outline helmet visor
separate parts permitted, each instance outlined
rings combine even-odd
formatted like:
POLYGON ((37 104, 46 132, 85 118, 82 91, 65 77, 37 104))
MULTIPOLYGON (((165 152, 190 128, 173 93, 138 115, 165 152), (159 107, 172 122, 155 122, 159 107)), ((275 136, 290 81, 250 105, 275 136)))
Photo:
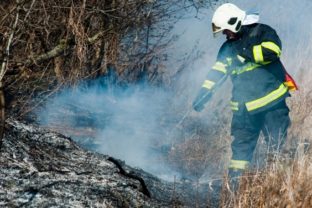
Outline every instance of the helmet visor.
POLYGON ((217 35, 215 34, 219 32, 222 31, 221 27, 216 26, 213 22, 212 25, 212 29, 214 37, 217 35))

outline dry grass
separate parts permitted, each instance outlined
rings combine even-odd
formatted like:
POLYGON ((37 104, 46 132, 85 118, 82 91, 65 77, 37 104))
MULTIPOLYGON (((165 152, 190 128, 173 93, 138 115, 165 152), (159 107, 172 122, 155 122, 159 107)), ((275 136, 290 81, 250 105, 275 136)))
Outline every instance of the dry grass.
POLYGON ((277 207, 303 207, 305 208, 312 207, 312 185, 311 181, 312 177, 312 170, 311 155, 303 153, 304 146, 299 146, 297 150, 295 159, 291 161, 284 160, 282 156, 278 160, 271 164, 265 169, 261 171, 249 173, 244 175, 241 180, 239 191, 237 194, 234 194, 227 189, 224 190, 221 201, 221 207, 277 207))

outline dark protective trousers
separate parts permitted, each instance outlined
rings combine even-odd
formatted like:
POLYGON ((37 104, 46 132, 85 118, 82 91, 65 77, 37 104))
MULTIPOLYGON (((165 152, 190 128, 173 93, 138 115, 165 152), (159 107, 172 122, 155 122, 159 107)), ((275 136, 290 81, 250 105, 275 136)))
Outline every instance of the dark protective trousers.
MULTIPOLYGON (((286 104, 285 100, 271 108, 265 111, 255 114, 251 114, 245 110, 239 113, 233 115, 231 127, 231 133, 234 138, 231 146, 232 148, 232 158, 231 162, 233 161, 234 167, 229 167, 235 169, 235 162, 244 161, 249 163, 252 159, 253 153, 257 144, 260 132, 262 131, 268 146, 269 152, 275 152, 279 150, 285 141, 287 134, 287 129, 290 124, 289 113, 289 109, 286 104)), ((238 169, 244 169, 239 167, 238 167, 238 169)))

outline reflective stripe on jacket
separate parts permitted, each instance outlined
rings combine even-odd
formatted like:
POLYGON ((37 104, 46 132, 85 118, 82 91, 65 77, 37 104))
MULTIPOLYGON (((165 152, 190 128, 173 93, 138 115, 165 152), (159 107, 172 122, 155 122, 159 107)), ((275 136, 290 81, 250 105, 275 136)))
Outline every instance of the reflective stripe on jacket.
POLYGON ((273 28, 263 24, 255 24, 247 26, 243 26, 240 32, 240 38, 237 40, 227 40, 222 46, 219 52, 216 63, 208 73, 207 77, 201 88, 210 91, 214 90, 215 87, 220 84, 220 80, 224 81, 226 76, 230 76, 233 84, 231 108, 235 111, 238 111, 242 107, 247 109, 250 113, 254 113, 262 111, 273 106, 277 103, 289 96, 289 90, 288 86, 284 84, 285 80, 285 70, 280 60, 280 56, 282 51, 281 41, 273 28))

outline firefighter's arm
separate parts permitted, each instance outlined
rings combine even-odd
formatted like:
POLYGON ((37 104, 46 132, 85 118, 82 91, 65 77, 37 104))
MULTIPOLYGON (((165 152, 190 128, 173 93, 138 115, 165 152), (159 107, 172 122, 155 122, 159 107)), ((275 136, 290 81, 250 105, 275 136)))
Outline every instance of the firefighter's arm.
POLYGON ((256 38, 259 40, 252 41, 250 41, 254 43, 249 46, 249 47, 243 49, 241 55, 254 62, 260 64, 267 64, 276 60, 280 58, 282 48, 281 41, 277 34, 275 30, 270 27, 264 24, 260 30, 260 34, 256 38))
POLYGON ((214 90, 220 85, 223 83, 227 76, 227 65, 221 61, 217 61, 212 68, 208 73, 206 78, 202 85, 200 90, 193 102, 193 109, 198 112, 202 111, 204 109, 204 105, 209 101, 212 95, 214 90))

